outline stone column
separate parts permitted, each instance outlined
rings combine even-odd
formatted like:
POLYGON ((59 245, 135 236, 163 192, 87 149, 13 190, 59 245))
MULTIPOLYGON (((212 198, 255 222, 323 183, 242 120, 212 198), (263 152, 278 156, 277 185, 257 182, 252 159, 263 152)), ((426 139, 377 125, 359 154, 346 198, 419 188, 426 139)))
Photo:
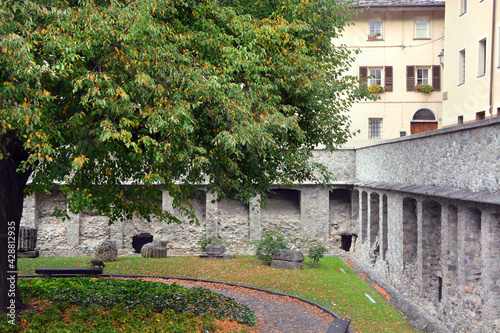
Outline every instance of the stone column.
POLYGON ((162 191, 162 209, 172 214, 174 213, 173 204, 173 197, 171 196, 170 195, 168 191, 162 191))
POLYGON ((483 310, 485 322, 491 322, 490 328, 500 329, 500 245, 499 241, 500 237, 500 209, 497 208, 496 211, 490 212, 485 211, 483 215, 485 216, 484 221, 485 226, 482 229, 482 237, 484 240, 482 250, 484 276, 483 289, 484 308, 483 310))
POLYGON ((261 198, 260 194, 250 200, 249 207, 249 241, 257 240, 261 239, 261 208, 259 202, 261 198))
POLYGON ((217 193, 207 192, 206 195, 206 235, 211 236, 218 236, 218 210, 217 193))
POLYGON ((21 227, 32 228, 36 228, 35 221, 35 204, 36 206, 35 194, 33 194, 23 199, 23 209, 22 216, 20 224, 21 227))
POLYGON ((305 186, 301 188, 300 199, 301 225, 301 236, 309 236, 313 240, 320 243, 324 243, 329 240, 329 190, 321 186, 305 186))
POLYGON ((67 213, 69 217, 69 218, 66 222, 66 236, 67 242, 69 246, 75 247, 79 246, 80 242, 80 222, 81 214, 74 214, 69 211, 69 208, 67 208, 67 213))
POLYGON ((123 247, 123 220, 120 219, 115 222, 111 225, 109 230, 110 234, 110 238, 109 236, 110 241, 114 241, 117 246, 117 249, 122 249, 123 247))

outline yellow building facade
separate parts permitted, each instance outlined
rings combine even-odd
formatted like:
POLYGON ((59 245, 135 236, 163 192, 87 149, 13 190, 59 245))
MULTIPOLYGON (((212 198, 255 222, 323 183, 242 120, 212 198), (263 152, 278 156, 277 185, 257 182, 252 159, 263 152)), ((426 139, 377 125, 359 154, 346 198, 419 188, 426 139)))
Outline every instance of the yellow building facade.
POLYGON ((353 19, 354 26, 347 27, 342 38, 331 41, 337 45, 343 44, 352 50, 360 50, 349 74, 364 77, 368 86, 380 99, 374 102, 370 101, 358 103, 351 108, 350 115, 352 129, 360 131, 345 147, 360 146, 384 139, 389 139, 422 132, 441 127, 442 113, 442 69, 439 56, 444 47, 444 34, 445 6, 444 1, 430 1, 420 0, 403 2, 394 0, 377 1, 373 0, 362 0, 357 3, 363 12, 353 19))
POLYGON ((449 126, 500 116, 500 55, 499 51, 500 23, 500 4, 495 0, 455 0, 446 2, 446 20, 444 56, 443 105, 443 126, 449 126))

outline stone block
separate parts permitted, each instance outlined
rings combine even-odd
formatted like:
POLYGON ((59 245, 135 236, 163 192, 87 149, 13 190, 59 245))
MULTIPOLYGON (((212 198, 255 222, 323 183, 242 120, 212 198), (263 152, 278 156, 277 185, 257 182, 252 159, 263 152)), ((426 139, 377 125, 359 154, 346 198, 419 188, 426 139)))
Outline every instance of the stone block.
POLYGON ((275 268, 292 269, 301 269, 302 267, 302 262, 283 261, 281 260, 272 260, 271 263, 271 267, 275 268))
POLYGON ((18 258, 35 258, 39 257, 39 252, 38 250, 35 250, 31 251, 19 251, 17 255, 18 258))
POLYGON ((225 252, 225 247, 224 245, 214 244, 208 244, 205 249, 207 254, 212 255, 220 255, 225 252))
POLYGON ((20 227, 19 230, 18 251, 31 251, 35 250, 37 237, 37 229, 35 228, 30 228, 20 227))
POLYGON ((304 261, 304 257, 301 251, 296 251, 280 249, 276 249, 273 254, 272 259, 273 260, 278 260, 292 262, 302 262, 304 261))
POLYGON ((116 243, 112 241, 104 241, 100 245, 99 244, 95 250, 95 255, 96 259, 107 262, 112 262, 117 260, 118 251, 116 243))
POLYGON ((141 249, 141 254, 143 257, 152 258, 163 258, 167 257, 167 250, 166 248, 154 243, 148 243, 144 245, 143 245, 141 249))

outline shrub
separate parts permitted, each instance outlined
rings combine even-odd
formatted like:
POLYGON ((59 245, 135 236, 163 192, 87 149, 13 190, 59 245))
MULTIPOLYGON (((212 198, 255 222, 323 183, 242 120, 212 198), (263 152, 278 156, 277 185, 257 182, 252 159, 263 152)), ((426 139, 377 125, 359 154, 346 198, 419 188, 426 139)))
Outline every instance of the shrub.
POLYGON ((308 255, 313 261, 312 267, 315 267, 316 264, 320 262, 318 261, 323 258, 324 255, 323 254, 327 252, 327 250, 324 246, 320 245, 314 245, 309 248, 309 253, 308 255))
POLYGON ((258 259, 261 260, 267 264, 270 264, 274 250, 279 249, 289 249, 289 242, 282 233, 280 228, 273 230, 266 228, 262 228, 262 239, 250 242, 250 244, 255 245, 255 254, 258 259))
POLYGON ((224 246, 228 247, 229 243, 225 240, 222 238, 218 236, 212 236, 202 235, 198 243, 202 252, 206 252, 206 246, 210 244, 224 245, 224 246))
POLYGON ((204 288, 197 287, 188 289, 174 283, 170 285, 162 283, 138 280, 133 280, 82 278, 66 278, 62 279, 43 279, 19 280, 19 289, 23 298, 36 298, 47 299, 59 303, 65 303, 84 307, 97 306, 108 308, 120 306, 127 310, 131 310, 141 307, 160 313, 166 310, 172 310, 178 313, 188 312, 198 316, 208 314, 220 319, 233 318, 240 323, 251 326, 255 324, 254 313, 246 306, 238 303, 233 299, 216 293, 204 288))

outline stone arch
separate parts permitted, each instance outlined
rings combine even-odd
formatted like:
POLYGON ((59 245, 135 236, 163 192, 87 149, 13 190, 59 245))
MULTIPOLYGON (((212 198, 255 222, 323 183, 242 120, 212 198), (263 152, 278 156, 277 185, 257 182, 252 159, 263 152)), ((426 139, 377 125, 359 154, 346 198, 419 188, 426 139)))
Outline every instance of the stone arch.
POLYGON ((429 131, 437 129, 438 124, 435 113, 431 110, 427 108, 421 108, 414 113, 411 123, 410 128, 410 133, 415 134, 429 131))
POLYGON ((403 198, 403 266, 405 269, 408 268, 412 265, 416 264, 417 259, 418 237, 417 209, 417 203, 415 199, 410 197, 403 198))
POLYGON ((329 210, 330 238, 333 242, 333 247, 342 249, 349 252, 353 243, 353 238, 357 231, 358 222, 352 219, 352 204, 351 199, 352 195, 350 190, 345 189, 335 189, 329 192, 329 210))
POLYGON ((430 300, 436 305, 442 300, 442 274, 439 274, 441 268, 440 264, 441 252, 441 206, 438 202, 431 200, 427 200, 422 203, 422 259, 422 292, 425 297, 430 300))
POLYGON ((387 255, 388 247, 388 209, 387 196, 385 193, 382 197, 382 241, 381 239, 382 245, 382 259, 385 260, 387 255))
POLYGON ((366 191, 363 191, 361 197, 361 242, 363 243, 365 242, 367 238, 368 226, 368 195, 366 191))

